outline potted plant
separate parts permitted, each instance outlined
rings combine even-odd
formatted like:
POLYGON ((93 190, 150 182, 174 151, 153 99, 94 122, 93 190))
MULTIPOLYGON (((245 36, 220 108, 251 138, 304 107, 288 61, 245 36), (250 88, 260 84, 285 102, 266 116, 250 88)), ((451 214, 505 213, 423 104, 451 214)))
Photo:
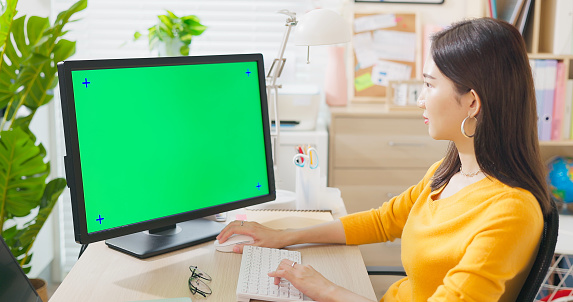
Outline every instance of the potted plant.
POLYGON ((57 62, 67 59, 75 52, 75 42, 61 38, 67 33, 63 29, 73 15, 87 7, 87 0, 80 0, 58 15, 52 26, 47 18, 33 16, 29 17, 23 16, 15 19, 17 0, 8 0, 2 3, 0 21, 0 110, 4 112, 0 125, 0 233, 25 272, 30 272, 31 248, 38 233, 51 212, 58 198, 66 186, 66 179, 56 178, 47 182, 50 171, 50 164, 46 157, 46 151, 42 144, 36 144, 36 136, 30 131, 29 126, 38 108, 49 103, 53 97, 53 90, 57 83, 57 62), (25 222, 15 223, 16 217, 27 217, 25 222))
MULTIPOLYGON (((194 15, 179 17, 170 11, 167 11, 167 15, 158 15, 159 22, 148 28, 149 50, 157 50, 159 56, 176 56, 181 55, 185 56, 189 55, 190 47, 193 37, 201 35, 208 27, 200 23, 200 19, 194 15)), ((143 35, 139 32, 135 32, 134 39, 137 40, 143 35)))

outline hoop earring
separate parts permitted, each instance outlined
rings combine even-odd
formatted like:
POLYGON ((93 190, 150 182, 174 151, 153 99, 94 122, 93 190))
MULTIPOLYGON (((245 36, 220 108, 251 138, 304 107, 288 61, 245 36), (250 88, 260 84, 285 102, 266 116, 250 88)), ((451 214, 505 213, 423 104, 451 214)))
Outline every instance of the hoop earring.
MULTIPOLYGON (((471 135, 466 134, 464 127, 466 122, 470 116, 467 116, 463 121, 461 125, 461 133, 467 138, 473 138, 475 135, 475 133, 471 135)), ((472 118, 476 120, 476 124, 477 122, 477 118, 475 117, 472 118)))

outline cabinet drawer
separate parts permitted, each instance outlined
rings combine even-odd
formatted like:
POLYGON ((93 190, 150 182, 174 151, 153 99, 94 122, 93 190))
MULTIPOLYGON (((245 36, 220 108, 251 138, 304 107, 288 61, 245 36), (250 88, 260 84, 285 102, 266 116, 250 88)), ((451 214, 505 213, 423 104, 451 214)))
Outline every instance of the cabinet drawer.
POLYGON ((337 187, 342 186, 358 186, 362 185, 371 186, 409 186, 417 184, 423 177, 430 167, 430 165, 423 168, 412 168, 404 169, 400 168, 396 169, 346 169, 338 168, 333 170, 332 176, 329 181, 329 186, 337 187))
POLYGON ((343 168, 347 167, 358 168, 427 168, 444 156, 447 145, 447 141, 436 141, 429 137, 426 127, 420 119, 406 118, 347 118, 341 117, 336 119, 333 127, 336 131, 332 143, 333 168, 343 168))
POLYGON ((403 192, 411 186, 417 184, 423 177, 427 170, 425 169, 378 170, 336 169, 333 173, 333 183, 329 185, 340 189, 348 213, 352 213, 380 207, 382 203, 403 192))
POLYGON ((339 186, 339 188, 348 214, 358 212, 380 207, 385 202, 389 200, 390 198, 399 194, 406 190, 410 186, 339 186))

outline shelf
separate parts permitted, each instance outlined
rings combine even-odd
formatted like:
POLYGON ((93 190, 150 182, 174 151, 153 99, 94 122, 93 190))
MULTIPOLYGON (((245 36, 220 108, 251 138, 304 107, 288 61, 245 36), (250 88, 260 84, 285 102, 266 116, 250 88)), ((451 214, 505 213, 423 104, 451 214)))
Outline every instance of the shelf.
POLYGON ((548 59, 567 60, 573 60, 573 55, 558 54, 546 53, 528 53, 529 58, 532 59, 548 59))
POLYGON ((553 147, 551 146, 560 147, 569 146, 569 147, 573 146, 573 140, 562 140, 560 141, 539 141, 539 145, 542 147, 553 147))

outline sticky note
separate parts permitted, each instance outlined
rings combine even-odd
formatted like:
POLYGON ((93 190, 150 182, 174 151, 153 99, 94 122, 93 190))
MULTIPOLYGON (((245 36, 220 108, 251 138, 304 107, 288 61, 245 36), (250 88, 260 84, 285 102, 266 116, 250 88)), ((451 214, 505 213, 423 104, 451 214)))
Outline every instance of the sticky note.
POLYGON ((367 73, 355 78, 355 83, 354 83, 356 91, 361 91, 366 89, 374 85, 374 84, 371 79, 371 74, 369 73, 367 73))
POLYGON ((379 60, 376 64, 372 69, 371 75, 371 82, 377 85, 384 86, 388 86, 388 81, 393 80, 405 80, 409 79, 411 74, 412 68, 411 66, 394 62, 379 60))

